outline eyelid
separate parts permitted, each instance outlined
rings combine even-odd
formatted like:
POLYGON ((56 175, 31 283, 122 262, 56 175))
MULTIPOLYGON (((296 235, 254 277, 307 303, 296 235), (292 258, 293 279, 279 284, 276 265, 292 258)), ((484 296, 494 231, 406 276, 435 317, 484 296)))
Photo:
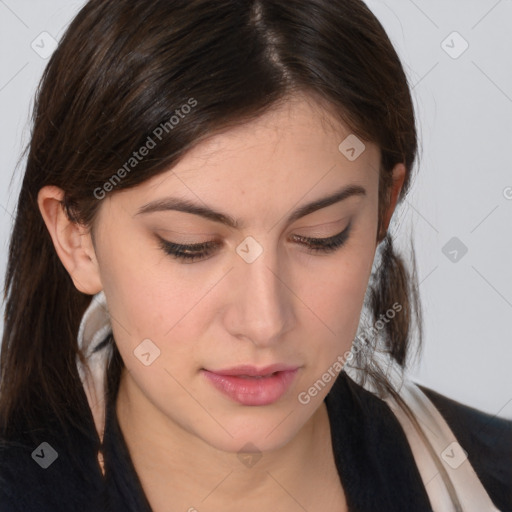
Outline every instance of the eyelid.
POLYGON ((350 223, 346 223, 348 224, 342 229, 338 229, 335 233, 331 235, 330 232, 332 232, 332 228, 326 232, 322 229, 323 230, 315 230, 311 235, 311 228, 307 228, 307 234, 303 234, 295 232, 291 235, 294 237, 298 237, 308 239, 330 239, 334 238, 342 233, 346 229, 350 226, 350 223))
MULTIPOLYGON (((208 233, 195 232, 191 233, 187 231, 181 231, 159 227, 155 228, 155 232, 172 233, 172 234, 183 235, 186 237, 199 237, 203 236, 206 237, 219 236, 208 233)), ((346 215, 336 220, 329 222, 321 222, 317 224, 306 226, 301 226, 293 229, 292 231, 306 230, 308 231, 317 228, 322 228, 336 224, 338 224, 351 216, 346 215)), ((202 240, 197 242, 177 241, 171 241, 172 244, 187 246, 197 246, 216 241, 217 240, 211 238, 210 240, 202 240)), ((331 238, 340 233, 338 232, 333 235, 325 234, 312 235, 307 234, 293 233, 299 236, 306 238, 331 238)), ((162 238, 157 234, 158 238, 164 241, 169 241, 162 238)))
MULTIPOLYGON (((159 241, 170 246, 175 246, 183 250, 196 250, 207 247, 210 248, 223 244, 215 239, 200 241, 202 242, 178 242, 165 239, 157 235, 159 241)), ((329 241, 337 238, 350 228, 350 223, 340 232, 338 232, 333 235, 327 236, 323 235, 309 236, 297 234, 292 235, 292 238, 307 241, 329 241)))
MULTIPOLYGON (((223 244, 215 241, 208 241, 195 244, 178 244, 166 240, 156 235, 160 240, 160 246, 162 250, 182 263, 191 263, 204 261, 208 259, 217 246, 223 244)), ((309 237, 303 237, 299 235, 294 235, 295 239, 299 241, 299 245, 307 246, 308 250, 311 254, 323 254, 327 255, 336 251, 343 246, 350 236, 352 227, 352 221, 341 232, 330 237, 313 238, 309 237)))
MULTIPOLYGON (((210 233, 200 232, 196 232, 193 228, 189 231, 181 231, 158 227, 153 229, 159 237, 158 232, 162 232, 162 233, 182 236, 186 238, 191 237, 210 237, 214 236, 210 233)), ((179 242, 185 245, 192 245, 198 243, 203 243, 203 241, 199 242, 179 242)))
POLYGON ((324 236, 318 237, 308 237, 300 235, 293 235, 294 239, 304 243, 307 245, 312 245, 327 246, 331 244, 336 243, 341 239, 347 239, 350 235, 352 227, 351 221, 344 229, 335 234, 331 236, 325 237, 324 236))
POLYGON ((161 243, 165 244, 169 246, 175 246, 180 249, 185 250, 197 250, 206 247, 212 248, 210 247, 214 246, 222 244, 214 239, 191 243, 186 243, 171 241, 163 238, 157 235, 157 237, 161 243))
POLYGON ((331 226, 332 225, 342 223, 340 222, 345 221, 350 218, 350 215, 345 215, 336 220, 328 222, 320 222, 316 224, 312 225, 308 225, 295 228, 294 229, 294 230, 303 229, 311 229, 319 227, 331 226))
MULTIPOLYGON (((223 244, 216 239, 203 241, 195 243, 179 243, 165 239, 157 235, 160 243, 162 245, 173 248, 180 251, 187 251, 196 252, 202 249, 212 250, 223 244)), ((292 235, 292 239, 302 242, 306 242, 322 244, 327 244, 332 241, 334 241, 343 236, 348 237, 353 223, 349 223, 342 231, 330 236, 311 236, 297 235, 299 234, 292 235)))
MULTIPOLYGON (((206 246, 213 246, 223 244, 216 238, 212 238, 195 242, 169 240, 156 234, 160 242, 169 244, 192 250, 206 246)), ((321 239, 326 240, 333 239, 342 234, 342 232, 349 228, 351 223, 349 221, 343 230, 337 232, 332 235, 324 234, 314 234, 316 235, 307 234, 293 233, 292 237, 297 237, 306 240, 314 240, 321 239)), ((323 227, 339 223, 347 218, 349 216, 345 216, 338 220, 327 223, 321 223, 311 226, 297 228, 293 231, 300 230, 310 230, 319 226, 323 227)), ((174 233, 187 236, 190 236, 190 233, 167 229, 160 229, 157 231, 163 231, 169 233, 174 233)), ((205 233, 195 233, 191 236, 212 236, 205 233)))

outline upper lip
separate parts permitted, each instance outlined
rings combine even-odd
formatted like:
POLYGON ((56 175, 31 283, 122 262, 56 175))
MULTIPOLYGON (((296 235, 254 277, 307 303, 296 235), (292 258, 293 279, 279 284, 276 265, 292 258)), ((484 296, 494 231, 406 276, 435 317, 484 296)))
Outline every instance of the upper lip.
POLYGON ((250 365, 241 365, 234 367, 216 370, 206 370, 219 375, 232 376, 263 376, 282 371, 292 371, 297 369, 298 365, 293 365, 277 363, 264 367, 260 368, 250 365))

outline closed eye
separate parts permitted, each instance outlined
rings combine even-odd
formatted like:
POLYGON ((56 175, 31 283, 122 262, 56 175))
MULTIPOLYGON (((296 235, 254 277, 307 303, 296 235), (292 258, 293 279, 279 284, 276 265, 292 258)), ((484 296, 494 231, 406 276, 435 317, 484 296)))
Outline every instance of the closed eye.
MULTIPOLYGON (((203 242, 196 244, 177 244, 159 237, 160 248, 167 254, 186 263, 191 263, 198 260, 202 260, 210 256, 221 243, 214 241, 203 242)), ((327 254, 332 253, 339 249, 347 240, 349 236, 352 224, 349 224, 343 231, 331 237, 325 238, 315 238, 305 237, 298 235, 293 235, 293 239, 301 245, 306 246, 307 250, 312 253, 322 253, 327 254)))

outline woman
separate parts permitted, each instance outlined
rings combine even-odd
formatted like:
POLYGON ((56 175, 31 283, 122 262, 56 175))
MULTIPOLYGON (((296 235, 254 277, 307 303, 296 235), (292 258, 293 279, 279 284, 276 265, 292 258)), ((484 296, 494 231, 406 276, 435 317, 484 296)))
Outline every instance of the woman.
POLYGON ((91 0, 77 14, 45 70, 35 105, 33 134, 10 247, 6 284, 6 315, 1 357, 0 412, 3 449, 0 476, 0 511, 111 510, 118 511, 308 510, 364 511, 385 510, 512 510, 511 422, 499 420, 409 382, 403 373, 410 353, 414 317, 422 331, 414 277, 394 250, 388 227, 395 208, 408 192, 417 146, 414 114, 408 85, 400 61, 381 25, 361 1, 167 1, 91 0), (369 326, 359 321, 370 310, 369 326))

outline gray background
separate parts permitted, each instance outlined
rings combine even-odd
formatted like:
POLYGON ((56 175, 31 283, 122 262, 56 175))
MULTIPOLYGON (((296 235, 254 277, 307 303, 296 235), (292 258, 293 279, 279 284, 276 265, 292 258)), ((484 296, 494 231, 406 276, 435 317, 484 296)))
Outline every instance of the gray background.
MULTIPOLYGON (((421 141, 419 172, 408 197, 393 218, 392 231, 396 235, 398 248, 409 252, 409 232, 413 233, 417 254, 420 289, 425 318, 425 344, 421 363, 410 369, 414 380, 458 400, 495 415, 512 418, 512 328, 512 155, 512 0, 368 0, 368 5, 382 22, 402 59, 413 90, 421 141)), ((6 263, 8 242, 24 161, 15 169, 30 134, 29 118, 36 86, 47 61, 31 47, 32 43, 49 48, 49 36, 39 34, 46 32, 57 40, 84 2, 67 0, 0 0, 0 244, 0 269, 2 280, 6 263)))

